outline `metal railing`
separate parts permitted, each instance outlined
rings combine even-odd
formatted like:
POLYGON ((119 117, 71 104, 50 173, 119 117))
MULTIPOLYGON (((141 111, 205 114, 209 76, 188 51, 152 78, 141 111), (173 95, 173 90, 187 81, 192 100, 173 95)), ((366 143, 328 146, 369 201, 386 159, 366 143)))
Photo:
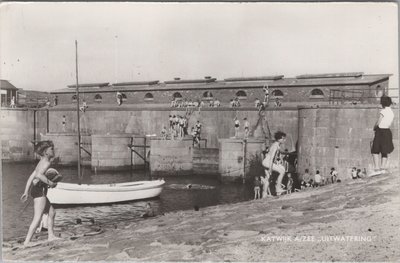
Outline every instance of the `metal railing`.
MULTIPOLYGON (((329 96, 329 104, 344 104, 348 103, 353 104, 363 104, 368 103, 379 104, 379 98, 374 89, 349 89, 345 90, 341 89, 331 89, 329 96)), ((393 88, 389 89, 383 89, 383 94, 389 94, 392 99, 398 100, 398 89, 393 88), (392 95, 390 91, 397 91, 396 95, 392 95)))

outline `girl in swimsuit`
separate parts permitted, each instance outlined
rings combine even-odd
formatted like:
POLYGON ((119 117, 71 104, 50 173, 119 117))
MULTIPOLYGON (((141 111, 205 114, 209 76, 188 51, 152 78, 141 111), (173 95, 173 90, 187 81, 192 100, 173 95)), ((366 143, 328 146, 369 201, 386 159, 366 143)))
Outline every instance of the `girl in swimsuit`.
POLYGON ((49 167, 54 156, 54 146, 52 141, 41 141, 35 145, 35 152, 42 157, 35 169, 30 176, 26 184, 25 190, 21 198, 22 202, 26 202, 28 198, 28 193, 32 184, 31 195, 34 202, 34 216, 26 237, 24 244, 24 246, 29 244, 36 229, 39 225, 43 214, 48 212, 48 240, 53 240, 58 238, 54 235, 53 224, 54 226, 55 211, 53 207, 50 203, 47 197, 47 187, 54 187, 58 185, 45 177, 45 173, 49 167))

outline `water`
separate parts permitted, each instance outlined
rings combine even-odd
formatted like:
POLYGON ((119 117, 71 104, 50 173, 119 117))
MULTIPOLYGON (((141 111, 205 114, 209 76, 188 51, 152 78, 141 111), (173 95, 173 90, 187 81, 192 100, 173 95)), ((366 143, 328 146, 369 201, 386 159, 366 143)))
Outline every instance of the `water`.
MULTIPOLYGON (((60 207, 55 210, 57 211, 55 226, 56 231, 66 231, 76 228, 76 219, 94 218, 95 222, 103 227, 112 227, 116 224, 128 224, 140 220, 145 220, 140 217, 144 212, 145 205, 148 201, 157 214, 181 210, 192 210, 196 205, 200 208, 220 204, 233 203, 252 199, 253 192, 250 186, 239 184, 222 184, 217 180, 209 177, 195 176, 186 176, 184 177, 165 177, 166 184, 159 198, 118 204, 90 206, 78 206, 60 207), (192 189, 187 188, 187 184, 193 184, 192 189)), ((3 201, 2 206, 3 240, 5 241, 23 237, 26 233, 33 216, 33 201, 24 209, 26 203, 22 203, 20 199, 25 187, 26 181, 34 169, 36 164, 32 163, 13 164, 3 163, 2 192, 3 201)), ((148 180, 147 174, 142 171, 136 172, 132 175, 128 172, 111 172, 94 174, 88 168, 84 168, 82 183, 96 184, 107 183, 117 183, 142 180, 148 180)), ((78 183, 77 169, 69 167, 55 167, 63 176, 63 182, 78 183)))

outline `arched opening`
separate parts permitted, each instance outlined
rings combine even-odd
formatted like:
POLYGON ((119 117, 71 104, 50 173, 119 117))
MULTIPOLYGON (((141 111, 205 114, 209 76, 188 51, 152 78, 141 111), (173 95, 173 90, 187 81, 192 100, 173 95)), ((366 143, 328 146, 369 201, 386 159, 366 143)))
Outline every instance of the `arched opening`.
POLYGON ((213 96, 213 94, 209 91, 207 91, 203 93, 203 98, 212 98, 213 96))
POLYGON ((78 96, 74 95, 72 97, 72 102, 76 102, 77 101, 77 97, 78 96))
POLYGON ((323 91, 319 89, 313 89, 311 92, 311 96, 316 96, 320 97, 322 96, 323 98, 324 94, 323 91))
POLYGON ((173 95, 173 98, 176 99, 182 99, 182 97, 181 93, 177 92, 176 91, 173 95))
POLYGON ((245 91, 241 90, 240 90, 236 92, 236 96, 240 99, 246 99, 247 97, 247 95, 245 91))
POLYGON ((154 99, 153 94, 149 93, 146 93, 144 99, 144 100, 148 101, 152 101, 154 99))
POLYGON ((282 91, 277 89, 278 90, 274 90, 272 93, 272 96, 275 97, 282 98, 284 96, 282 91))
POLYGON ((102 102, 102 96, 100 94, 96 94, 94 98, 95 102, 100 102, 98 103, 102 102))
POLYGON ((122 101, 126 101, 127 99, 127 98, 126 94, 122 93, 121 96, 122 94, 122 101))

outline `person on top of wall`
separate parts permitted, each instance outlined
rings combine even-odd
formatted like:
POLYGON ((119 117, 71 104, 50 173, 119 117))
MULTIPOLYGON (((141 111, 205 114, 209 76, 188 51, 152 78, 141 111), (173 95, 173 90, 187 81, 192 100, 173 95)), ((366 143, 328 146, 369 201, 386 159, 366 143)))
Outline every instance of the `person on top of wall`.
POLYGON ((240 123, 240 122, 236 116, 234 119, 234 125, 235 133, 234 137, 237 138, 239 133, 240 123))
POLYGON ((122 100, 122 94, 118 91, 117 90, 116 97, 118 106, 122 105, 123 101, 122 100))
POLYGON ((265 107, 267 107, 269 102, 269 89, 268 85, 264 85, 263 89, 264 93, 264 100, 263 102, 265 103, 263 103, 265 107))
POLYGON ((275 107, 281 107, 282 104, 281 103, 279 99, 280 98, 276 98, 275 103, 275 107))
POLYGON ((374 127, 375 135, 372 143, 371 152, 373 156, 374 166, 374 171, 369 175, 371 176, 381 174, 386 172, 388 155, 394 150, 392 135, 390 128, 393 122, 394 114, 391 108, 392 101, 390 97, 385 95, 381 97, 380 101, 383 109, 380 112, 379 118, 374 127))
POLYGON ((258 109, 260 108, 261 104, 260 100, 257 98, 256 98, 254 102, 254 106, 258 109))
POLYGON ((46 106, 48 107, 52 106, 51 105, 50 101, 48 97, 46 97, 46 106))
POLYGON ((166 140, 167 138, 167 130, 165 126, 164 125, 161 131, 161 135, 163 140, 166 140))
POLYGON ((84 113, 88 107, 85 99, 83 99, 82 106, 80 107, 80 111, 82 111, 84 113))
POLYGON ((63 115, 62 124, 63 129, 62 127, 64 133, 65 131, 66 133, 66 117, 67 116, 63 115))
POLYGON ((15 96, 12 96, 12 97, 10 104, 11 109, 12 108, 16 108, 15 96))
POLYGON ((250 133, 250 124, 248 120, 246 119, 248 118, 244 118, 244 138, 247 139, 250 133))
POLYGON ((35 146, 35 152, 41 156, 40 160, 35 169, 30 176, 27 181, 24 192, 20 199, 24 202, 27 201, 29 192, 33 199, 34 205, 34 216, 29 228, 26 238, 24 242, 24 246, 30 245, 29 244, 35 231, 39 225, 42 218, 43 214, 48 214, 48 240, 52 240, 59 239, 55 236, 53 226, 54 226, 55 210, 51 204, 47 197, 47 191, 48 187, 54 187, 58 184, 50 180, 45 175, 48 170, 55 155, 54 150, 54 145, 52 141, 40 141, 35 146))
POLYGON ((269 151, 266 155, 265 159, 263 160, 262 164, 266 170, 267 170, 271 175, 273 170, 279 173, 279 175, 276 181, 276 191, 277 195, 281 195, 280 194, 285 191, 282 188, 282 180, 285 174, 285 168, 282 164, 281 162, 282 158, 281 153, 281 145, 285 142, 286 138, 286 134, 283 132, 279 131, 274 134, 275 140, 272 144, 269 149, 269 151))

